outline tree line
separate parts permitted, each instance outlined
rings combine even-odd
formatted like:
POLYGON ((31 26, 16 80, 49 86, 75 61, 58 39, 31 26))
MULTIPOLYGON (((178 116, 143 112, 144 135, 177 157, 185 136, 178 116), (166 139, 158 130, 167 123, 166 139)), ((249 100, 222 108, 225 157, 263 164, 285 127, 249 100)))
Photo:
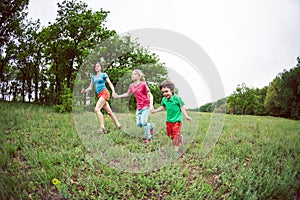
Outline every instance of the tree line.
POLYGON ((300 57, 298 57, 296 66, 289 70, 285 70, 277 75, 272 81, 269 85, 262 88, 252 88, 248 87, 245 83, 239 84, 234 92, 227 98, 221 99, 216 102, 205 104, 198 109, 203 112, 224 112, 232 114, 251 115, 270 116, 281 117, 300 120, 300 57))
MULTIPOLYGON (((160 63, 159 57, 140 45, 136 40, 129 35, 120 37, 115 30, 109 30, 105 24, 109 11, 100 10, 95 12, 90 9, 87 4, 76 0, 67 0, 57 4, 58 8, 56 19, 54 23, 50 23, 45 27, 41 27, 40 20, 34 21, 28 18, 28 8, 29 0, 5 0, 0 3, 1 8, 0 31, 0 99, 7 101, 31 102, 49 105, 55 105, 59 111, 70 111, 72 107, 71 102, 76 79, 80 80, 87 79, 89 82, 93 67, 96 62, 100 62, 104 65, 106 74, 108 73, 113 84, 117 84, 120 78, 124 76, 134 68, 142 68, 147 76, 151 90, 158 94, 158 84, 167 78, 167 71, 163 63, 160 63)), ((87 87, 86 83, 82 82, 82 87, 87 87)), ((159 96, 155 101, 159 101, 159 96)))

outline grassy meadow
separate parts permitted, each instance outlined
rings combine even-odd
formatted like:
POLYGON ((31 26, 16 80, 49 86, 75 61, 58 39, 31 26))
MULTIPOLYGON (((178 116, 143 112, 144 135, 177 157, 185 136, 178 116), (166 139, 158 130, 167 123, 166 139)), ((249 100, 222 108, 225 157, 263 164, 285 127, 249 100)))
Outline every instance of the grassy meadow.
POLYGON ((1 143, 0 152, 0 199, 300 199, 300 121, 270 117, 226 115, 224 126, 216 144, 212 144, 207 155, 203 154, 204 142, 209 131, 212 114, 206 113, 188 112, 193 119, 191 123, 185 121, 182 128, 183 142, 179 159, 173 157, 171 141, 167 138, 165 130, 164 113, 151 115, 149 121, 154 122, 156 126, 153 141, 149 144, 143 144, 142 131, 135 126, 134 114, 117 114, 123 125, 123 130, 117 130, 109 117, 105 116, 106 128, 109 132, 101 135, 97 133, 98 126, 96 116, 92 111, 72 114, 56 114, 52 108, 37 105, 0 102, 0 139, 1 143))

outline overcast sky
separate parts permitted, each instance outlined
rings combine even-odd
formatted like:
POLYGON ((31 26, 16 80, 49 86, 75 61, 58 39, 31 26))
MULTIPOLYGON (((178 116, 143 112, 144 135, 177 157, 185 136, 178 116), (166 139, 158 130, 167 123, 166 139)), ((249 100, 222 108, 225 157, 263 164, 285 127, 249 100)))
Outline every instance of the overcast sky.
MULTIPOLYGON (((238 84, 245 83, 248 87, 261 88, 267 85, 284 69, 288 70, 296 65, 296 59, 300 54, 300 0, 228 0, 224 1, 216 0, 154 0, 150 1, 142 0, 82 0, 95 11, 101 8, 110 12, 107 18, 106 26, 111 30, 115 30, 120 34, 137 29, 148 28, 156 28, 172 30, 186 36, 203 48, 215 65, 220 75, 226 96, 230 95, 236 88, 238 84)), ((56 0, 30 0, 29 9, 29 17, 35 20, 40 19, 44 27, 50 22, 54 22, 57 12, 57 2, 63 2, 56 0)), ((175 65, 184 65, 188 63, 173 55, 168 55, 164 51, 162 59, 174 75, 175 65)), ((194 89, 197 103, 201 105, 209 101, 209 88, 203 89, 194 89), (199 101, 198 93, 202 97, 199 101)), ((187 73, 184 77, 188 80, 193 79, 187 73)), ((188 107, 196 107, 192 101, 188 107)), ((186 97, 189 94, 181 94, 186 97)), ((195 83, 187 83, 193 85, 195 83)))

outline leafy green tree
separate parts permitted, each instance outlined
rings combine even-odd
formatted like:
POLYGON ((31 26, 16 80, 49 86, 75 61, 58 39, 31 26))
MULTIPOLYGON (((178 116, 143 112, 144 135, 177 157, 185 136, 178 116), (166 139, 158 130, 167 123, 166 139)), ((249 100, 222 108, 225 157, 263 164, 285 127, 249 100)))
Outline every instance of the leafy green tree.
POLYGON ((251 89, 248 87, 247 87, 245 83, 241 83, 243 84, 237 86, 237 88, 234 92, 233 94, 228 97, 228 106, 231 111, 235 114, 246 114, 247 110, 249 112, 251 108, 250 105, 254 98, 254 97, 251 93, 251 89))
POLYGON ((1 15, 0 22, 1 26, 0 27, 0 79, 1 95, 4 100, 12 91, 12 85, 11 80, 14 73, 11 73, 15 70, 12 70, 11 62, 15 59, 13 56, 13 51, 20 35, 21 35, 23 31, 22 27, 23 21, 26 18, 27 14, 26 10, 30 0, 2 0, 0 3, 0 17, 1 15))
POLYGON ((280 103, 280 99, 279 82, 279 77, 276 77, 270 84, 268 88, 267 95, 266 93, 266 98, 264 104, 266 110, 269 115, 276 116, 280 116, 280 110, 281 108, 280 103))
POLYGON ((108 12, 102 10, 94 12, 90 9, 87 8, 87 4, 73 0, 68 0, 58 3, 58 15, 55 22, 43 30, 45 38, 46 52, 48 62, 50 66, 49 71, 50 76, 53 75, 50 79, 51 85, 49 93, 52 97, 51 99, 54 104, 60 104, 62 101, 61 97, 64 86, 65 85, 72 90, 74 82, 79 68, 82 64, 83 60, 96 43, 114 34, 114 31, 109 31, 104 25, 108 12))
POLYGON ((207 103, 203 105, 199 108, 200 112, 212 112, 213 111, 212 106, 213 103, 207 103))
POLYGON ((37 42, 38 37, 37 32, 40 26, 39 22, 28 22, 28 24, 24 25, 24 29, 23 33, 19 38, 18 43, 15 48, 14 57, 16 61, 15 68, 19 71, 15 72, 18 74, 17 79, 21 85, 21 93, 22 101, 25 102, 25 97, 27 94, 27 101, 31 102, 35 98, 36 101, 38 99, 38 95, 39 75, 40 74, 39 65, 41 57, 41 46, 37 42))
POLYGON ((266 96, 267 88, 269 87, 265 87, 261 89, 257 88, 256 89, 247 87, 245 83, 244 83, 240 85, 239 84, 235 92, 226 99, 228 99, 227 104, 228 102, 228 113, 239 114, 261 115, 264 115, 266 112, 264 107, 264 103, 266 96))
POLYGON ((226 109, 227 104, 226 102, 226 98, 222 98, 220 99, 215 102, 207 103, 201 106, 199 109, 200 112, 214 112, 225 113, 227 108, 226 109))
POLYGON ((90 9, 88 9, 87 4, 73 0, 68 1, 66 0, 62 4, 58 4, 58 16, 56 19, 56 23, 60 28, 60 39, 64 42, 64 46, 66 65, 66 76, 67 86, 69 89, 72 85, 72 81, 74 78, 74 73, 72 72, 77 72, 79 68, 83 61, 83 59, 87 54, 89 49, 93 48, 97 43, 115 34, 115 31, 109 31, 104 25, 108 12, 101 9, 102 10, 94 12, 90 9))
POLYGON ((290 118, 294 118, 296 119, 300 118, 300 58, 297 58, 298 62, 298 63, 297 67, 295 67, 285 72, 281 75, 281 80, 282 96, 281 100, 282 100, 281 106, 281 110, 282 116, 290 118))
POLYGON ((289 118, 300 119, 300 59, 298 56, 297 61, 298 61, 297 66, 288 71, 284 70, 284 72, 279 74, 272 82, 267 93, 265 104, 267 110, 269 115, 275 116, 279 116, 289 118))
POLYGON ((262 88, 261 89, 257 88, 253 91, 254 93, 256 98, 255 99, 255 104, 253 105, 253 109, 254 115, 262 115, 260 116, 266 115, 266 110, 264 106, 265 98, 266 100, 266 95, 268 90, 268 86, 266 86, 262 88))

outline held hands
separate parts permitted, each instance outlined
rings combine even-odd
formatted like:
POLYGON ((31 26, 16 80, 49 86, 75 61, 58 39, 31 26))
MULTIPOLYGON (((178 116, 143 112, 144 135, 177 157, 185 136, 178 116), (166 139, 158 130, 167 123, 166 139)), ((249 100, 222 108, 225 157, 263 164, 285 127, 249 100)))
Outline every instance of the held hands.
POLYGON ((188 116, 186 116, 186 118, 188 121, 192 121, 192 118, 188 116))
POLYGON ((154 111, 154 109, 153 105, 150 105, 150 113, 153 109, 154 111))
POLYGON ((119 96, 117 93, 113 92, 112 94, 113 98, 118 98, 119 96))
POLYGON ((86 89, 82 89, 81 92, 82 93, 86 93, 87 92, 86 89))

